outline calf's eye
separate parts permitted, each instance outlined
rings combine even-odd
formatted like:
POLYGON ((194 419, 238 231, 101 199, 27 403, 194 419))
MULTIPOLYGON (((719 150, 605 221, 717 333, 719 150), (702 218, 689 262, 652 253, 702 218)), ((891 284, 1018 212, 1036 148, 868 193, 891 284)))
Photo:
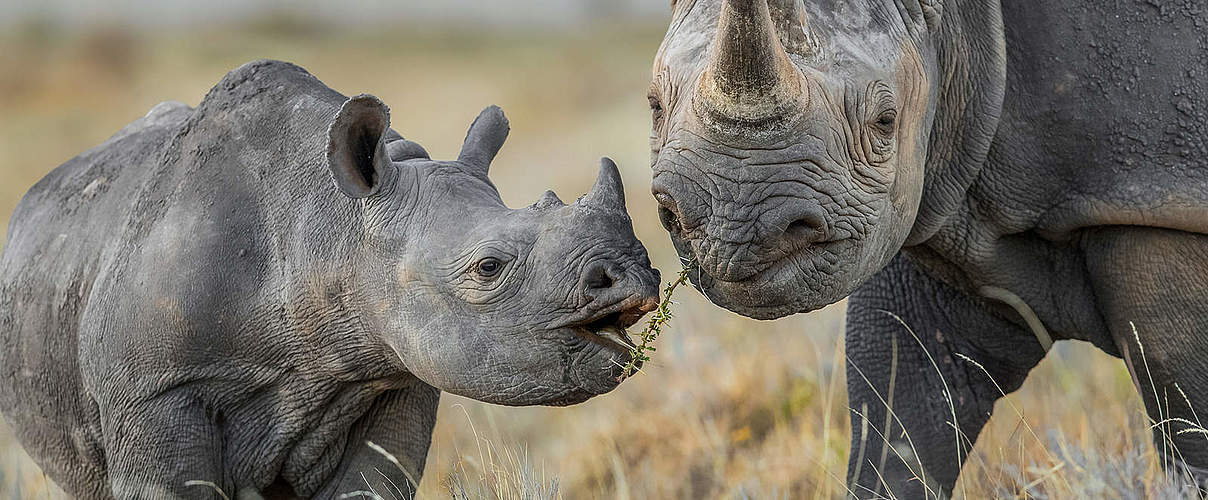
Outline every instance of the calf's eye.
POLYGON ((490 278, 495 276, 502 270, 503 266, 502 262, 497 259, 492 257, 488 257, 478 262, 476 266, 476 273, 480 276, 487 278, 490 278))

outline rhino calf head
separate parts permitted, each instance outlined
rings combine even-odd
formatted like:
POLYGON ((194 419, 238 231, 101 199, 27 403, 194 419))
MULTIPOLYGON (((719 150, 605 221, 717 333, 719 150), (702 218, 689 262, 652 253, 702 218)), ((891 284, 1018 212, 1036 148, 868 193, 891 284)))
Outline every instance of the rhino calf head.
POLYGON ((432 161, 423 148, 388 131, 389 111, 376 97, 361 95, 346 101, 329 129, 328 161, 334 183, 345 196, 362 200, 364 229, 355 263, 354 289, 358 290, 362 321, 392 349, 409 372, 441 390, 493 403, 508 405, 569 405, 614 389, 633 344, 624 330, 657 305, 659 276, 633 232, 626 210, 619 171, 611 159, 602 159, 598 178, 588 194, 567 206, 551 190, 528 208, 507 208, 488 177, 488 167, 508 135, 509 125, 500 108, 489 107, 472 123, 457 161, 432 161))

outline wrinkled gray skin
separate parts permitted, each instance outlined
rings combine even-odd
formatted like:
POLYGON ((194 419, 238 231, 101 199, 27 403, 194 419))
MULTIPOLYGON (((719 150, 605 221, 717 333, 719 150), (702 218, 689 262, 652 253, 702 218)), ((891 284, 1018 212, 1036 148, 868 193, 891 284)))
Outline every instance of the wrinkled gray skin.
MULTIPOLYGON (((1004 392, 1014 391, 1045 353, 1042 329, 1056 339, 1081 339, 1141 368, 1141 353, 1131 325, 1144 346, 1148 369, 1133 370, 1152 418, 1208 416, 1208 69, 1208 11, 1196 2, 932 0, 679 0, 653 69, 653 189, 663 221, 681 258, 699 263, 693 282, 712 302, 752 318, 775 318, 816 309, 850 295, 847 332, 848 378, 854 430, 849 479, 856 495, 910 498, 951 490, 965 456, 1002 393, 967 357, 983 365, 1004 392), (1027 306, 1009 307, 993 294, 1018 297, 1027 306), (955 419, 962 434, 958 439, 949 424, 955 419)), ((1158 444, 1168 462, 1201 474, 1208 466, 1208 444, 1199 433, 1174 435, 1178 455, 1158 444)), ((1176 422, 1165 429, 1172 434, 1186 427, 1176 422)))
POLYGON ((161 104, 103 144, 65 163, 33 187, 14 212, 0 274, 0 407, 25 447, 49 476, 78 498, 216 497, 208 487, 185 487, 186 480, 212 481, 230 494, 256 491, 268 498, 327 497, 367 488, 362 471, 378 484, 392 482, 405 497, 411 485, 405 474, 365 444, 370 440, 395 455, 418 482, 442 390, 502 405, 569 405, 612 390, 629 352, 595 331, 631 324, 656 304, 658 278, 625 213, 618 169, 606 159, 591 193, 569 206, 549 192, 533 207, 508 209, 487 177, 487 167, 507 136, 508 124, 499 108, 488 108, 473 122, 457 162, 431 161, 421 147, 388 129, 388 108, 373 96, 345 98, 293 64, 261 60, 229 73, 194 110, 180 104, 161 104))

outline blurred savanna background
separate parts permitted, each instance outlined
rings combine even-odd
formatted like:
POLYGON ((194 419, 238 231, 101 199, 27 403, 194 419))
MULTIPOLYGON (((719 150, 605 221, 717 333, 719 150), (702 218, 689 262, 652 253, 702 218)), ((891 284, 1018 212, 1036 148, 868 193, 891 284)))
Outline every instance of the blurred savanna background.
MULTIPOLYGON (((549 187, 570 200, 589 189, 600 155, 612 156, 621 166, 637 232, 666 278, 679 269, 649 194, 649 112, 646 98, 652 57, 667 27, 668 0, 529 0, 269 1, 209 0, 167 1, 7 0, 0 4, 0 236, 19 197, 37 180, 65 160, 97 144, 163 100, 180 100, 194 106, 227 71, 256 58, 294 61, 343 94, 374 93, 392 107, 393 127, 440 158, 455 157, 466 127, 484 105, 499 104, 511 119, 513 133, 490 173, 510 206, 528 205, 549 187)), ((570 408, 504 408, 445 394, 420 490, 420 498, 825 498, 843 497, 850 430, 844 385, 843 304, 773 322, 753 322, 710 305, 691 289, 684 289, 651 364, 613 393, 570 408)), ((1157 464, 1147 420, 1124 365, 1085 344, 1059 344, 1020 390, 997 404, 994 417, 973 446, 954 495, 963 498, 1127 498, 1175 496, 1157 464)), ((0 420, 0 498, 58 498, 64 495, 40 472, 0 420)), ((369 470, 366 478, 388 498, 369 470)))

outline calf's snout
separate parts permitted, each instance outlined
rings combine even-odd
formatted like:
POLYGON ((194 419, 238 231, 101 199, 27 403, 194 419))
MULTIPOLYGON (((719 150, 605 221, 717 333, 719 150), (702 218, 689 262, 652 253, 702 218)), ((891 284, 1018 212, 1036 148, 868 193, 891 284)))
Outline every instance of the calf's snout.
POLYGON ((623 315, 634 314, 634 320, 657 308, 660 276, 658 271, 646 265, 634 265, 626 266, 614 259, 600 259, 585 266, 580 279, 580 289, 588 300, 601 307, 606 307, 620 303, 627 303, 623 315))

